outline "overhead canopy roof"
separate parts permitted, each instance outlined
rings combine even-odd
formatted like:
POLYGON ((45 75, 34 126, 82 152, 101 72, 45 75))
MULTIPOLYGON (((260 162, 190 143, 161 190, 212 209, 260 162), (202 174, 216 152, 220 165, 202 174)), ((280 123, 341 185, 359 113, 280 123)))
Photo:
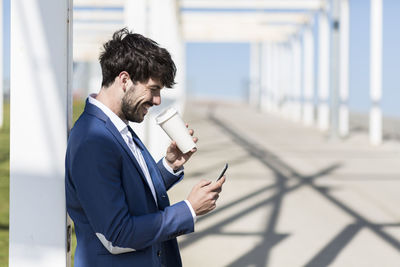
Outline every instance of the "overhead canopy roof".
MULTIPOLYGON (((180 17, 183 39, 187 42, 262 42, 266 41, 283 42, 298 32, 304 24, 310 23, 315 12, 325 7, 325 0, 180 0, 181 18, 180 17)), ((125 2, 130 0, 74 0, 74 39, 74 60, 92 60, 98 57, 102 43, 109 39, 114 31, 125 26, 124 19, 124 10, 125 2)))
POLYGON ((73 3, 74 7, 105 7, 120 8, 124 6, 126 0, 74 0, 73 3))
POLYGON ((289 10, 317 10, 325 8, 326 0, 181 0, 181 7, 191 9, 272 9, 276 10, 280 9, 289 10))
POLYGON ((302 13, 275 13, 236 12, 204 12, 184 11, 182 14, 182 27, 184 39, 188 42, 247 42, 270 41, 277 41, 281 42, 286 40, 298 31, 301 25, 310 22, 310 15, 302 13))

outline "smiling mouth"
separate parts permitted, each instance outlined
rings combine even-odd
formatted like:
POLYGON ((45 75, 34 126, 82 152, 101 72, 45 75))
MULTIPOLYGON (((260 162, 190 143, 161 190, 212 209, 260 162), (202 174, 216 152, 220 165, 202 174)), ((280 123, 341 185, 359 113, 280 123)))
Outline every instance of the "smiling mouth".
POLYGON ((149 109, 154 105, 151 104, 147 104, 143 106, 143 107, 145 111, 145 113, 147 113, 149 109))

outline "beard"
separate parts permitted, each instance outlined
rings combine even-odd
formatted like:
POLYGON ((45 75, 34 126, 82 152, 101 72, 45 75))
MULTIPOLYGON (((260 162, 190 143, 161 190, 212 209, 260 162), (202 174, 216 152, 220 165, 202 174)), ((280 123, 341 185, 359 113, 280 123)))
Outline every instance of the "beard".
POLYGON ((144 119, 144 114, 140 112, 139 103, 134 103, 135 98, 134 95, 133 89, 131 89, 123 96, 121 106, 121 110, 126 120, 139 123, 143 121, 144 119))

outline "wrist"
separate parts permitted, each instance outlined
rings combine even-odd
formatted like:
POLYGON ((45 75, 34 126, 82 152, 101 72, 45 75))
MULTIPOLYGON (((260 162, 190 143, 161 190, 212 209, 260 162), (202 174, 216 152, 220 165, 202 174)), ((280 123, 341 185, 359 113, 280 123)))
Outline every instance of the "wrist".
POLYGON ((172 163, 168 161, 166 157, 164 157, 163 160, 163 164, 166 169, 171 173, 177 175, 181 172, 183 171, 183 167, 181 166, 182 167, 177 167, 172 163))
POLYGON ((180 168, 180 166, 176 166, 173 162, 170 162, 166 157, 165 160, 169 167, 175 172, 179 170, 180 168))
POLYGON ((187 198, 186 200, 184 200, 188 207, 192 215, 194 223, 196 222, 197 218, 197 214, 195 212, 191 203, 187 198))

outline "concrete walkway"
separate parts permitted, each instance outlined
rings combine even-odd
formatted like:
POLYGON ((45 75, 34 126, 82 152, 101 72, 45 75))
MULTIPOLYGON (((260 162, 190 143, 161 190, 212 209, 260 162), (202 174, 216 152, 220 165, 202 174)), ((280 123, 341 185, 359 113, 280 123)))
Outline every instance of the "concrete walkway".
POLYGON ((198 151, 187 165, 185 179, 169 192, 173 203, 186 197, 192 186, 201 179, 215 179, 226 162, 228 162, 227 180, 215 211, 198 219, 195 233, 179 238, 184 265, 189 267, 254 266, 276 266, 280 267, 305 266, 400 266, 400 142, 388 140, 380 147, 370 147, 366 132, 357 132, 345 140, 331 140, 316 129, 307 128, 276 116, 263 114, 239 104, 203 103, 187 103, 185 118, 199 138, 198 151))

